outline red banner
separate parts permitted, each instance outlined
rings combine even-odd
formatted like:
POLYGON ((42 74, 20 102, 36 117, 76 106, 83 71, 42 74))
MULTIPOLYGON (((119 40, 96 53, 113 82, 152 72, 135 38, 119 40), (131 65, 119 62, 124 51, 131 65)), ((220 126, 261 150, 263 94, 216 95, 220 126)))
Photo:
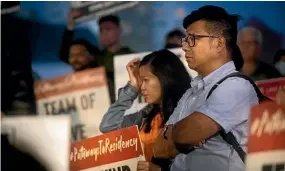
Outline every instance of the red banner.
MULTIPOLYGON (((76 171, 94 167, 94 170, 101 170, 107 168, 127 167, 131 170, 137 169, 131 167, 136 165, 137 161, 143 156, 143 153, 141 143, 137 126, 132 126, 134 127, 125 128, 105 134, 83 140, 79 142, 74 143, 71 145, 70 162, 70 171, 76 171), (123 165, 116 164, 108 165, 116 162, 122 164, 120 161, 124 161, 126 160, 133 159, 138 157, 138 160, 133 164, 128 163, 129 161, 124 162, 123 165)), ((135 160, 130 161, 132 162, 135 160)))
POLYGON ((261 81, 256 82, 257 85, 260 89, 263 94, 268 97, 274 100, 278 91, 283 89, 285 92, 285 76, 284 78, 280 78, 267 80, 261 81))
POLYGON ((259 152, 263 151, 278 150, 285 149, 285 105, 279 105, 273 102, 266 102, 259 105, 253 106, 250 121, 248 147, 248 153, 259 152))

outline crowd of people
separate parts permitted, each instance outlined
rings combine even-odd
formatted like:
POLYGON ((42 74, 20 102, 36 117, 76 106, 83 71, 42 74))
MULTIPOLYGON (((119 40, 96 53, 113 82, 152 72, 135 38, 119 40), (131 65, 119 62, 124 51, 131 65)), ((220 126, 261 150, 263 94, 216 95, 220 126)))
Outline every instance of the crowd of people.
MULTIPOLYGON (((91 44, 88 40, 84 39, 74 39, 73 37, 75 26, 75 17, 80 14, 77 12, 79 11, 71 10, 68 16, 68 20, 67 24, 66 29, 63 34, 62 42, 59 54, 60 59, 65 62, 71 65, 74 71, 80 71, 85 69, 92 68, 100 66, 104 66, 106 71, 108 82, 110 97, 112 104, 115 100, 114 75, 114 66, 113 61, 115 55, 119 55, 135 53, 129 47, 121 45, 120 41, 122 30, 119 16, 111 15, 105 16, 99 19, 98 23, 100 32, 99 31, 100 42, 104 49, 99 49, 98 47, 91 44)), ((165 43, 165 48, 181 47, 181 40, 185 35, 180 29, 176 29, 168 33, 165 43)))
MULTIPOLYGON (((77 11, 71 10, 68 17, 66 29, 63 34, 61 47, 60 49, 59 56, 61 60, 71 65, 74 71, 80 71, 85 69, 97 67, 101 66, 105 67, 107 76, 111 103, 115 103, 114 66, 113 61, 115 55, 119 55, 135 53, 131 48, 121 45, 120 40, 122 29, 119 17, 114 15, 105 16, 99 19, 98 24, 100 29, 99 36, 103 49, 99 49, 99 47, 93 45, 87 39, 74 39, 75 22, 74 18, 79 15, 77 11)), ((233 58, 237 68, 241 67, 241 71, 255 81, 281 77, 285 75, 284 66, 284 49, 280 49, 276 54, 274 61, 274 66, 260 60, 259 58, 262 53, 262 49, 263 37, 261 31, 253 27, 245 27, 238 31, 237 38, 237 46, 234 47, 235 53, 233 53, 233 58)), ((168 49, 171 48, 177 48, 182 46, 181 40, 185 37, 185 33, 178 29, 176 29, 166 34, 164 48, 168 49)))
MULTIPOLYGON (((112 15, 105 16, 99 19, 98 23, 100 30, 100 39, 103 49, 98 48, 85 39, 73 39, 75 25, 74 18, 79 14, 75 11, 70 12, 67 25, 63 37, 59 56, 61 60, 71 65, 75 72, 97 67, 105 66, 110 96, 112 104, 101 121, 100 130, 103 133, 138 124, 140 137, 142 142, 146 161, 138 161, 138 171, 221 171, 243 171, 245 167, 244 162, 248 132, 247 131, 250 110, 253 104, 257 104, 261 101, 258 90, 254 86, 254 81, 283 77, 285 73, 285 50, 281 49, 275 54, 273 66, 258 59, 262 52, 262 45, 263 41, 262 34, 258 29, 251 27, 244 27, 238 31, 239 16, 230 14, 224 9, 220 7, 207 5, 194 11, 183 19, 183 26, 187 33, 175 29, 167 34, 165 41, 165 49, 152 52, 141 60, 135 59, 129 62, 126 67, 129 77, 129 82, 119 90, 118 99, 115 99, 114 76, 114 67, 113 60, 115 55, 135 53, 128 47, 121 45, 120 38, 122 31, 119 17, 112 15), (189 68, 197 72, 198 76, 194 78, 190 77, 185 67, 176 55, 167 49, 182 47, 189 68), (148 105, 138 112, 125 116, 125 111, 130 108, 139 94, 143 95, 148 105), (232 140, 238 143, 238 147, 232 144, 224 138, 230 135, 232 140)), ((278 96, 278 102, 284 103, 285 93, 281 92, 278 96)))
MULTIPOLYGON (((184 18, 183 26, 186 30, 186 36, 180 40, 189 68, 198 72, 198 76, 191 80, 179 59, 171 52, 165 49, 153 52, 142 59, 134 59, 127 64, 127 69, 129 76, 129 81, 126 86, 120 89, 118 98, 110 107, 102 119, 100 126, 100 131, 105 133, 125 127, 136 125, 140 128, 140 135, 143 146, 146 161, 138 161, 137 171, 159 171, 163 170, 180 171, 210 171, 218 171, 222 170, 239 171, 244 170, 244 158, 246 153, 247 131, 250 110, 252 106, 264 100, 268 100, 255 85, 254 81, 282 77, 280 69, 284 59, 284 51, 279 51, 274 59, 275 67, 257 59, 261 52, 262 38, 260 31, 251 27, 246 27, 238 31, 237 27, 239 16, 229 14, 222 8, 215 6, 204 6, 193 12, 184 18), (136 113, 125 115, 125 111, 130 108, 140 92, 144 96, 148 105, 136 113)), ((279 99, 285 99, 283 90, 279 99)), ((170 42, 176 42, 173 38, 170 42)))

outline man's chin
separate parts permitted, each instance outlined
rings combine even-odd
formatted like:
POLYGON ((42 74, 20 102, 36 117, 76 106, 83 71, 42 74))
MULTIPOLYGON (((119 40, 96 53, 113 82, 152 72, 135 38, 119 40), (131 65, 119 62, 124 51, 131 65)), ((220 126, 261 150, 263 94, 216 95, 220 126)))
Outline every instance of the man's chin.
POLYGON ((196 68, 192 63, 192 65, 188 63, 186 64, 188 64, 188 68, 192 69, 193 70, 197 69, 196 68))

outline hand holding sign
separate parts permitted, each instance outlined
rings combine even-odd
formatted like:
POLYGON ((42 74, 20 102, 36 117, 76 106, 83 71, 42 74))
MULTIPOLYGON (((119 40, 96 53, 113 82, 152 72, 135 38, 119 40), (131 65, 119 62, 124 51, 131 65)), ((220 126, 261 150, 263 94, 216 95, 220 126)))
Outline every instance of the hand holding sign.
POLYGON ((281 89, 279 89, 276 95, 276 102, 279 104, 284 104, 285 106, 285 90, 281 89))
POLYGON ((67 28, 68 30, 73 31, 75 27, 75 17, 76 17, 80 15, 80 12, 78 10, 72 9, 71 9, 68 15, 67 28))
POLYGON ((161 171, 161 168, 158 166, 150 162, 144 161, 138 161, 137 171, 161 171))

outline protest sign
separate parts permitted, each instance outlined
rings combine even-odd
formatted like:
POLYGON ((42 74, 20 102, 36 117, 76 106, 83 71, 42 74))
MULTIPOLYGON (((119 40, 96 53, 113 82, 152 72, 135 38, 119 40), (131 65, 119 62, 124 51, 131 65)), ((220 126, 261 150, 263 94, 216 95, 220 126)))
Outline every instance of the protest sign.
POLYGON ((69 114, 72 118, 72 140, 78 140, 100 134, 99 127, 102 117, 109 107, 110 103, 108 88, 105 72, 104 68, 95 68, 86 70, 47 80, 39 81, 35 83, 35 92, 37 100, 37 104, 38 114, 49 115, 69 114))
MULTIPOLYGON (((16 159, 20 156, 21 152, 28 154, 36 160, 43 165, 46 170, 59 171, 68 171, 69 169, 68 158, 69 160, 70 138, 70 117, 66 116, 28 116, 12 117, 6 116, 2 118, 1 131, 1 137, 7 137, 11 146, 5 146, 8 148, 12 146, 18 149, 18 153, 13 150, 14 154, 3 154, 6 149, 2 151, 2 156, 3 158, 8 157, 7 155, 15 155, 14 158, 16 159)), ((21 163, 11 163, 14 164, 20 164, 19 167, 26 165, 20 162, 21 163)), ((22 158, 22 160, 29 161, 28 156, 24 156, 27 158, 22 158)))
POLYGON ((101 171, 105 170, 128 171, 133 171, 137 170, 137 162, 141 160, 145 160, 139 135, 138 126, 133 126, 131 127, 125 128, 104 134, 94 137, 82 140, 83 141, 73 143, 71 146, 70 159, 70 171, 101 171))
POLYGON ((75 22, 78 23, 82 23, 82 22, 94 19, 97 19, 103 16, 109 15, 123 10, 129 8, 130 8, 138 4, 140 2, 136 1, 72 1, 71 3, 74 10, 78 11, 79 15, 75 17, 75 22))
POLYGON ((1 6, 1 15, 9 14, 17 12, 20 10, 20 1, 2 1, 0 2, 1 6))
POLYGON ((281 78, 271 79, 268 80, 258 81, 256 83, 259 88, 264 95, 274 100, 276 96, 278 91, 283 90, 285 90, 285 77, 281 78))
POLYGON ((273 102, 264 102, 260 104, 253 107, 251 113, 249 127, 248 150, 248 154, 246 158, 246 171, 284 171, 285 167, 285 109, 285 105, 279 105, 273 102))
MULTIPOLYGON (((125 86, 129 80, 129 77, 126 69, 126 65, 133 59, 138 58, 142 59, 145 56, 151 53, 152 52, 144 52, 142 53, 136 53, 132 54, 122 55, 115 56, 114 61, 115 81, 115 87, 116 95, 118 95, 118 91, 120 88, 125 86)), ((176 54, 180 59, 184 65, 188 72, 191 77, 193 78, 197 76, 197 73, 189 68, 185 58, 184 56, 185 52, 180 48, 175 48, 177 49, 170 49, 170 51, 176 54)), ((127 110, 125 114, 129 114, 138 111, 143 108, 146 104, 144 98, 140 95, 134 102, 131 108, 127 110)))

